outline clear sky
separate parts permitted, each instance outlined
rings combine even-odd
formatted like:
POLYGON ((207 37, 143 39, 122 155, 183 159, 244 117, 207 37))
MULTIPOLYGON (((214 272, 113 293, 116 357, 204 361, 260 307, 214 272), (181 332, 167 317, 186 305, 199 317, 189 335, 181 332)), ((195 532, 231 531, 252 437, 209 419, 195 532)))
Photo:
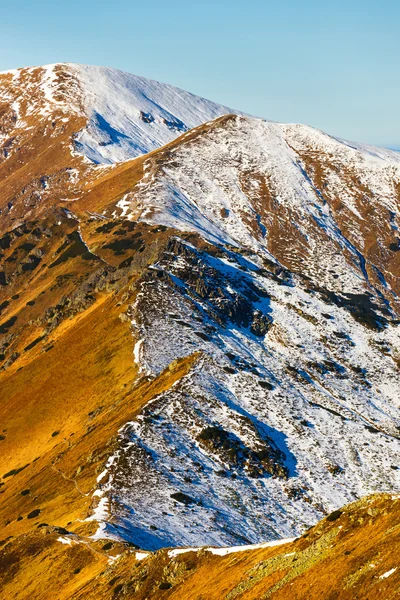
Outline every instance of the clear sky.
POLYGON ((255 115, 275 120, 310 124, 335 135, 359 141, 400 148, 400 0, 204 0, 197 2, 178 0, 107 0, 70 0, 63 2, 52 0, 16 0, 0 3, 0 70, 62 61, 111 66, 178 86, 213 100, 255 115))

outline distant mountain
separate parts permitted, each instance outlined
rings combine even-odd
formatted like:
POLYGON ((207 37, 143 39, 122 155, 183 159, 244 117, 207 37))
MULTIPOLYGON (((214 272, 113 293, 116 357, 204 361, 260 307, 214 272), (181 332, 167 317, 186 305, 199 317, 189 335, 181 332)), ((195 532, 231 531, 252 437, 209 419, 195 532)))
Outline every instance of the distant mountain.
POLYGON ((130 159, 159 147, 192 128, 227 113, 233 112, 232 110, 169 85, 108 68, 73 64, 62 64, 30 68, 2 74, 3 82, 9 80, 9 94, 19 96, 10 104, 15 113, 24 110, 25 98, 28 104, 27 114, 52 112, 55 108, 87 117, 87 126, 80 132, 75 141, 76 148, 93 162, 109 164, 130 159))
POLYGON ((149 551, 171 546, 234 545, 295 537, 331 511, 370 492, 400 492, 399 318, 400 272, 400 155, 396 152, 341 140, 304 125, 274 123, 241 114, 167 85, 104 68, 61 64, 0 73, 0 398, 2 466, 0 521, 6 537, 21 539, 39 525, 62 527, 85 539, 110 538, 149 551))

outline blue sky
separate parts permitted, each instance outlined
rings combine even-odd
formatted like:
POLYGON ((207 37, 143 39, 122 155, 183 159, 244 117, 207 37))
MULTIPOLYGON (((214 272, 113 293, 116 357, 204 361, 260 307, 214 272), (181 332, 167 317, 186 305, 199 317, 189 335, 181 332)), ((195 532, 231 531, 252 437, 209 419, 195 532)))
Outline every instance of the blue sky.
POLYGON ((338 0, 331 2, 320 0, 257 0, 237 1, 219 0, 190 3, 179 0, 140 2, 124 0, 71 0, 57 3, 52 0, 1 2, 1 22, 0 71, 21 66, 66 61, 111 66, 169 83, 235 108, 273 120, 307 123, 335 135, 359 141, 400 148, 400 2, 396 0, 338 0))

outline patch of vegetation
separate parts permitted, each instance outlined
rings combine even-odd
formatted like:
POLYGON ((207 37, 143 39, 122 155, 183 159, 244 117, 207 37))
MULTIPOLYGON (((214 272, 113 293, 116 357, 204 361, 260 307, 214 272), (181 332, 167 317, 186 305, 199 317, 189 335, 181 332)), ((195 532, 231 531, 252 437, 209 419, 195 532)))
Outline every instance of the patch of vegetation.
POLYGON ((267 474, 285 478, 289 475, 284 464, 284 457, 283 453, 266 440, 263 440, 263 445, 258 450, 254 450, 246 446, 237 436, 230 432, 228 432, 219 426, 209 426, 202 430, 197 438, 201 445, 205 446, 212 452, 220 456, 223 462, 228 463, 232 468, 245 469, 248 475, 253 478, 260 478, 267 474))
POLYGON ((98 257, 90 252, 82 240, 78 231, 75 231, 67 235, 67 239, 61 247, 57 250, 56 254, 61 254, 54 262, 49 265, 49 268, 53 268, 58 265, 63 263, 72 258, 80 257, 85 260, 100 260, 98 257))
POLYGON ((24 352, 27 351, 28 351, 34 347, 44 339, 47 336, 43 335, 41 336, 40 336, 34 340, 24 348, 24 352))
POLYGON ((13 316, 1 325, 0 326, 0 334, 3 334, 8 333, 9 329, 14 325, 17 320, 17 316, 13 316))
POLYGON ((109 233, 116 227, 118 223, 114 221, 109 221, 111 222, 107 222, 102 225, 98 227, 97 227, 95 231, 98 233, 109 233))
POLYGON ((6 308, 9 306, 10 302, 7 300, 6 300, 1 303, 0 304, 0 313, 6 308))
POLYGON ((166 590, 171 588, 172 586, 172 584, 168 582, 163 582, 158 586, 160 590, 166 590))
POLYGON ((144 250, 144 244, 142 240, 142 234, 139 232, 128 238, 120 238, 115 240, 110 243, 103 246, 103 249, 109 249, 113 251, 115 256, 122 255, 128 250, 140 251, 144 250))
POLYGON ((29 262, 27 262, 22 265, 22 271, 25 272, 29 272, 35 270, 40 263, 41 262, 41 258, 37 256, 32 254, 33 255, 29 255, 29 262))
POLYGON ((334 464, 331 464, 327 466, 328 471, 334 476, 342 474, 344 471, 344 469, 338 465, 334 464))
POLYGON ((123 584, 119 584, 114 588, 113 593, 114 596, 120 593, 123 589, 123 584))
POLYGON ((356 374, 360 374, 361 375, 366 376, 367 372, 367 370, 366 369, 356 365, 350 365, 350 367, 356 374))
POLYGON ((198 331, 193 332, 201 339, 205 341, 210 341, 210 337, 203 333, 204 332, 198 331))
MULTIPOLYGON (((136 227, 138 222, 125 220, 122 222, 122 228, 128 231, 128 232, 132 232, 136 227)), ((153 229, 152 231, 154 231, 153 229)), ((156 231, 158 231, 157 229, 156 231)))
POLYGON ((264 380, 259 380, 258 383, 260 386, 261 387, 270 391, 274 390, 275 388, 275 386, 269 382, 264 380))
POLYGON ((322 286, 312 285, 311 290, 319 293, 324 301, 335 305, 348 311, 356 321, 372 330, 380 331, 386 327, 388 323, 387 319, 383 315, 378 313, 378 311, 388 316, 390 314, 387 308, 376 304, 376 299, 369 293, 356 294, 348 293, 338 294, 322 286))
POLYGON ((154 122, 154 117, 149 113, 143 112, 145 111, 140 111, 140 118, 146 123, 150 123, 154 122))
POLYGON ((376 428, 372 426, 368 425, 365 425, 365 428, 370 432, 376 434, 381 432, 376 428))
POLYGON ((107 543, 103 545, 102 550, 107 551, 111 549, 112 549, 113 545, 113 543, 111 542, 107 542, 107 543))
POLYGON ((303 370, 292 366, 287 364, 286 369, 288 373, 292 374, 296 381, 307 385, 312 383, 313 381, 306 371, 303 370))
POLYGON ((333 522, 340 518, 341 514, 342 516, 342 511, 340 510, 335 510, 326 517, 326 520, 330 522, 333 522))
POLYGON ((35 248, 35 245, 31 243, 27 242, 26 242, 22 244, 16 250, 21 249, 26 252, 29 252, 35 248))
POLYGON ((12 239, 10 234, 6 233, 1 239, 0 237, 0 248, 4 250, 10 248, 11 243, 12 239))
POLYGON ((331 408, 327 407, 315 402, 310 402, 310 405, 315 407, 320 408, 334 415, 339 417, 343 420, 345 420, 345 417, 335 410, 331 408))
POLYGON ((272 319, 268 316, 263 314, 259 311, 255 311, 253 314, 253 318, 250 327, 251 332, 258 337, 263 337, 268 332, 272 325, 272 319))
POLYGON ((197 503, 196 500, 195 500, 186 494, 182 492, 177 492, 172 494, 171 495, 171 499, 172 498, 178 502, 183 503, 181 504, 189 505, 197 503))
POLYGON ((10 471, 3 475, 3 479, 13 476, 14 476, 21 472, 26 468, 28 467, 30 463, 28 463, 22 467, 15 469, 10 470, 10 471))

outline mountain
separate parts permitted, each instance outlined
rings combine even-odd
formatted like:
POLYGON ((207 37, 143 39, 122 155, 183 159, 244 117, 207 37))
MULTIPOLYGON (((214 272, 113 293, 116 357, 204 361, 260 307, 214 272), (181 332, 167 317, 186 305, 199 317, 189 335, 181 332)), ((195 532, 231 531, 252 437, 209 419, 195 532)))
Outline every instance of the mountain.
MULTIPOLYGON (((83 550, 105 537, 115 541, 103 543, 154 552, 172 546, 235 546, 298 536, 326 515, 371 492, 400 492, 399 325, 400 237, 399 233, 400 155, 395 152, 340 140, 305 125, 273 123, 236 112, 172 87, 110 69, 60 64, 0 73, 0 462, 2 466, 0 524, 4 527, 5 565, 15 565, 18 544, 40 546, 64 528, 83 550)), ((16 570, 10 579, 22 582, 16 570)))
POLYGON ((227 108, 174 87, 113 69, 84 65, 60 64, 0 73, 6 90, 1 96, 9 103, 10 119, 15 115, 19 118, 18 129, 24 128, 31 115, 44 116, 53 114, 54 110, 87 118, 87 125, 74 139, 75 148, 94 163, 107 164, 127 160, 160 147, 190 129, 232 111, 227 108))

